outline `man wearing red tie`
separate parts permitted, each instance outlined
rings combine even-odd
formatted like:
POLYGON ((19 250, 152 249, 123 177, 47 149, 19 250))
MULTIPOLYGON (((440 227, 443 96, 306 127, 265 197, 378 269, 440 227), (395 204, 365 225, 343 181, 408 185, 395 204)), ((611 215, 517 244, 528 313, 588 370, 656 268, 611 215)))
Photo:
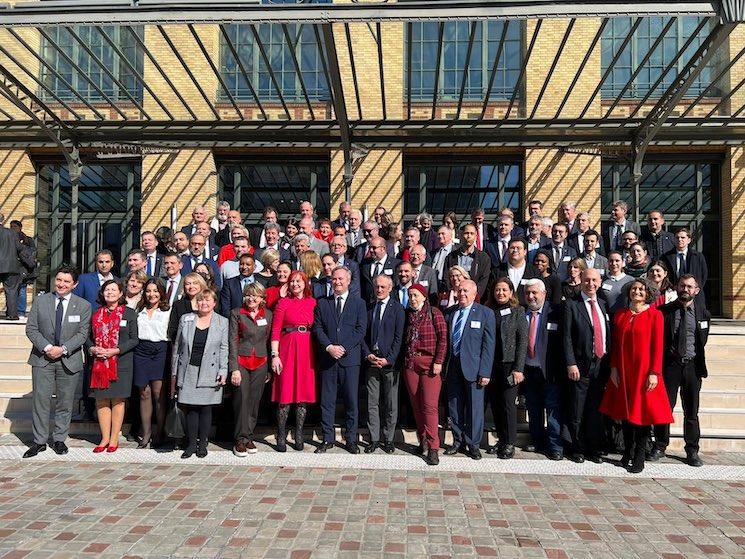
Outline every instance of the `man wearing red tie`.
POLYGON ((471 215, 471 224, 473 224, 476 229, 476 249, 483 251, 490 238, 490 234, 488 226, 484 222, 485 213, 483 208, 476 208, 471 215))
POLYGON ((596 463, 602 463, 601 448, 602 419, 598 409, 601 402, 608 373, 607 361, 610 350, 610 325, 606 304, 596 296, 601 285, 601 277, 597 269, 587 269, 582 274, 582 292, 574 299, 567 301, 563 324, 563 342, 567 373, 569 381, 569 394, 566 424, 568 428, 573 461, 583 463, 586 457, 596 463))

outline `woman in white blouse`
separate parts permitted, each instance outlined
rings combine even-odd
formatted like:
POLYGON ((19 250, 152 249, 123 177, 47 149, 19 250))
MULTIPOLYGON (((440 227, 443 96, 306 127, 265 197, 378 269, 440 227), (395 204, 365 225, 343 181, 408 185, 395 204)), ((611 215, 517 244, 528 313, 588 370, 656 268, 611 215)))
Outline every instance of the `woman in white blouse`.
POLYGON ((145 448, 152 443, 153 448, 163 444, 163 435, 166 412, 165 392, 163 388, 163 380, 167 376, 166 369, 168 346, 168 328, 170 316, 170 310, 164 287, 159 280, 150 279, 145 283, 142 299, 137 309, 138 331, 139 343, 134 352, 134 384, 138 387, 140 394, 141 435, 139 441, 138 448, 145 448), (153 400, 155 402, 156 418, 156 432, 153 440, 152 430, 153 400))

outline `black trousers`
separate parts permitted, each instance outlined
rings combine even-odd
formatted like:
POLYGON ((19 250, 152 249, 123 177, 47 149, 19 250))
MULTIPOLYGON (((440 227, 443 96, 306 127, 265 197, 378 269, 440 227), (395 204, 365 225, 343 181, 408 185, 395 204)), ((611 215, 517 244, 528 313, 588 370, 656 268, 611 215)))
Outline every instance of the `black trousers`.
POLYGON ((239 387, 233 387, 234 437, 234 441, 246 443, 253 440, 254 431, 256 426, 260 404, 268 374, 267 365, 265 364, 259 368, 250 372, 241 368, 241 382, 239 387))
POLYGON ((578 381, 567 380, 568 406, 568 412, 567 427, 572 453, 593 455, 602 452, 602 442, 603 422, 599 407, 602 400, 606 382, 605 375, 601 374, 601 362, 597 362, 591 365, 589 371, 581 371, 581 375, 578 381))
POLYGON ((518 393, 519 385, 509 385, 506 379, 512 370, 512 363, 499 363, 494 368, 491 381, 487 386, 487 395, 492 411, 499 445, 515 445, 517 441, 517 415, 516 400, 518 393))
POLYGON ((186 414, 188 446, 187 448, 193 452, 200 448, 206 449, 212 421, 212 405, 182 405, 186 414))
MULTIPOLYGON (((682 363, 677 360, 673 360, 664 366, 663 377, 671 408, 674 408, 677 402, 678 390, 680 394, 684 417, 683 430, 685 445, 685 450, 687 454, 699 451, 700 430, 698 417, 700 393, 702 381, 696 374, 694 362, 682 363)), ((669 444, 670 432, 670 425, 654 425, 654 432, 657 448, 664 451, 669 444)))

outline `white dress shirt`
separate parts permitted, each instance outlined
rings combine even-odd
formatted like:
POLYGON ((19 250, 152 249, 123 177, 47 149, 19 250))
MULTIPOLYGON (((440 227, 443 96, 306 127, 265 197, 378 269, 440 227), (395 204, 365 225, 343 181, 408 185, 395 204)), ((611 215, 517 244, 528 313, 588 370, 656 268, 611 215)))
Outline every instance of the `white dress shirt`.
POLYGON ((454 244, 452 242, 447 245, 443 247, 439 248, 434 257, 433 262, 433 269, 435 269, 439 280, 444 280, 444 267, 445 261, 447 257, 453 249, 454 244))
POLYGON ((103 274, 97 273, 99 284, 101 286, 107 281, 112 280, 114 279, 113 274, 110 273, 106 276, 101 275, 103 274))
POLYGON ((522 266, 514 267, 508 264, 508 275, 512 283, 515 290, 517 290, 524 275, 527 263, 523 262, 522 266))
MULTIPOLYGON (((67 315, 67 311, 71 297, 72 293, 68 293, 67 295, 63 297, 61 303, 56 293, 55 292, 55 315, 56 313, 57 307, 59 304, 63 304, 63 325, 67 315)), ((47 344, 42 351, 46 352, 53 347, 53 344, 47 344)), ((54 322, 54 316, 53 319, 54 322)))
POLYGON ((179 298, 178 290, 182 277, 180 273, 172 278, 164 278, 165 284, 165 290, 167 294, 170 285, 172 285, 172 291, 171 296, 168 301, 170 306, 179 298))
POLYGON ((144 309, 139 312, 137 317, 138 339, 155 342, 168 341, 167 333, 171 309, 164 311, 157 309, 153 313, 152 317, 148 316, 148 311, 144 309))

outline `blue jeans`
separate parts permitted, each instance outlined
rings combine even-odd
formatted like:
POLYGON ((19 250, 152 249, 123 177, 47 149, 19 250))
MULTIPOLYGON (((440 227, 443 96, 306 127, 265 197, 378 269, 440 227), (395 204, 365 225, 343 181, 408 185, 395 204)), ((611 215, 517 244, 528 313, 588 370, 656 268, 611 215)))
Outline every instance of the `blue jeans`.
POLYGON ((528 416, 529 428, 534 445, 538 448, 545 448, 548 452, 557 453, 563 453, 561 431, 560 388, 556 383, 546 380, 541 369, 526 365, 524 386, 528 416))
POLYGON ((18 312, 20 316, 25 316, 27 311, 26 309, 27 305, 27 284, 23 283, 19 286, 18 308, 18 312))

